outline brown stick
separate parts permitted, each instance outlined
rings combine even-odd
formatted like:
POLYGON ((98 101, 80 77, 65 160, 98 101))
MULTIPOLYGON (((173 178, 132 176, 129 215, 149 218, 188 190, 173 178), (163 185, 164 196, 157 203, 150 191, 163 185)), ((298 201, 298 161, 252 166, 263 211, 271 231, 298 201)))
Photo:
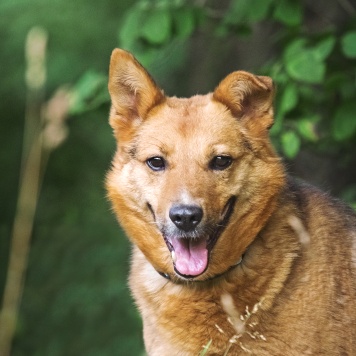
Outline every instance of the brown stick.
POLYGON ((27 267, 30 243, 40 187, 42 167, 43 147, 42 122, 41 118, 42 94, 45 81, 45 60, 46 33, 40 29, 32 29, 28 35, 27 44, 27 81, 29 98, 25 118, 24 147, 22 157, 22 166, 18 199, 11 240, 11 248, 9 254, 9 261, 2 307, 0 314, 0 355, 5 356, 10 355, 12 341, 15 333, 27 267))

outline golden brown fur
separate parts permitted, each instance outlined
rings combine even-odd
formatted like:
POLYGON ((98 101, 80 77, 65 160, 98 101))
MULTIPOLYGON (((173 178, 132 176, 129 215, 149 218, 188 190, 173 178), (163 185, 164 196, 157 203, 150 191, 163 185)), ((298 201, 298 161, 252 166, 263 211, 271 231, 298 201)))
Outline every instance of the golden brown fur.
MULTIPOLYGON (((141 65, 127 52, 118 49, 113 52, 110 68, 109 88, 113 104, 109 118, 119 145, 107 181, 108 194, 120 222, 133 244, 130 287, 143 319, 145 348, 150 356, 197 355, 211 339, 206 355, 289 355, 356 355, 356 217, 349 208, 312 187, 298 183, 288 177, 268 138, 268 130, 273 122, 272 102, 274 89, 271 79, 239 71, 228 75, 211 94, 184 99, 165 96, 141 65), (199 206, 204 214, 198 227, 187 232, 178 230, 170 214, 174 204, 181 206, 199 206), (188 243, 190 254, 208 265, 197 272, 187 256, 187 267, 171 253, 163 237, 175 244, 188 243), (219 169, 214 165, 217 156, 230 157, 229 166, 219 169), (219 236, 205 260, 205 239, 219 236), (157 170, 151 169, 148 160, 156 156, 164 166, 157 170), (203 241, 195 256, 191 245, 203 241)), ((175 253, 181 248, 174 245, 175 253)))

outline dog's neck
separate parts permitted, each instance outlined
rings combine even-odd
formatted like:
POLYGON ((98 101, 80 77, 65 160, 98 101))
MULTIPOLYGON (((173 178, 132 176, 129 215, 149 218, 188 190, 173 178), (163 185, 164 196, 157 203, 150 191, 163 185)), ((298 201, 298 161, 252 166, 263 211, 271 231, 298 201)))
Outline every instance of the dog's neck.
MULTIPOLYGON (((244 256, 244 253, 241 258, 233 265, 231 266, 225 271, 216 275, 210 277, 203 280, 196 280, 192 278, 191 279, 187 278, 184 282, 187 281, 195 283, 200 283, 210 281, 218 278, 221 277, 229 272, 241 264, 243 260, 244 256)), ((172 282, 173 283, 177 283, 177 281, 176 280, 172 278, 170 274, 166 273, 156 270, 158 274, 159 274, 164 278, 172 282)))

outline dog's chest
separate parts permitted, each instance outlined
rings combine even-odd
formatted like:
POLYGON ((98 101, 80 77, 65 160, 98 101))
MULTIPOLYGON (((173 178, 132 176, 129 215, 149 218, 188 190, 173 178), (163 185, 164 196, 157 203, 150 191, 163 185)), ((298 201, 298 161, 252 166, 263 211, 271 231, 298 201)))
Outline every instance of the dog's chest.
POLYGON ((239 310, 229 311, 234 315, 229 315, 222 306, 221 301, 222 290, 212 288, 210 295, 207 298, 207 292, 198 288, 189 288, 185 285, 177 285, 159 275, 149 264, 145 265, 140 264, 140 274, 133 268, 130 280, 130 285, 143 318, 145 344, 149 355, 198 355, 211 340, 208 355, 223 354, 228 349, 236 355, 245 353, 248 348, 256 348, 256 344, 265 344, 266 340, 260 328, 259 321, 256 315, 258 308, 238 306, 239 310), (240 327, 239 333, 232 324, 238 322, 240 327))

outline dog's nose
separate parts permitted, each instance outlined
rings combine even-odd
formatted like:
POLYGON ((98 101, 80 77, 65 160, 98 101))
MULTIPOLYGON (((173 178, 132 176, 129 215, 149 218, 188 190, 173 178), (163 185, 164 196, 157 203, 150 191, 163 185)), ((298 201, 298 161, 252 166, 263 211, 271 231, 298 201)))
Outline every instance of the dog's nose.
POLYGON ((189 205, 184 205, 178 204, 180 205, 173 205, 170 210, 169 213, 170 218, 172 221, 178 228, 187 232, 195 229, 195 227, 199 224, 202 219, 203 215, 203 210, 199 206, 189 205))

